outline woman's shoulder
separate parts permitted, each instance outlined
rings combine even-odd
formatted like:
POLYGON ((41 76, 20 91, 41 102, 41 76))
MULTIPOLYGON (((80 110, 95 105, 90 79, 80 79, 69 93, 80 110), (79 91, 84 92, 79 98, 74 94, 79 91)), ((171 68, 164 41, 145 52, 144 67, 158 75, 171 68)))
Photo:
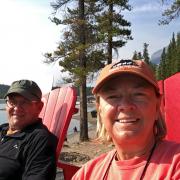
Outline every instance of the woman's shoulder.
POLYGON ((84 166, 86 169, 90 169, 95 167, 98 168, 105 167, 108 163, 109 162, 111 161, 116 151, 115 149, 113 150, 112 150, 108 152, 102 154, 97 157, 96 157, 93 159, 84 164, 82 167, 84 166))
POLYGON ((160 142, 157 147, 156 154, 157 156, 155 157, 159 157, 161 160, 164 159, 171 161, 174 159, 179 159, 180 161, 180 143, 179 143, 172 141, 164 140, 160 142))
POLYGON ((175 151, 180 152, 180 143, 173 141, 166 140, 162 140, 159 144, 160 148, 165 150, 166 151, 175 151))
POLYGON ((72 180, 81 179, 94 179, 95 176, 96 178, 97 179, 101 179, 103 175, 106 171, 109 165, 110 162, 111 164, 112 157, 113 159, 115 152, 116 154, 116 150, 111 150, 111 151, 100 155, 97 157, 89 161, 83 165, 80 169, 74 176, 72 179, 72 180))

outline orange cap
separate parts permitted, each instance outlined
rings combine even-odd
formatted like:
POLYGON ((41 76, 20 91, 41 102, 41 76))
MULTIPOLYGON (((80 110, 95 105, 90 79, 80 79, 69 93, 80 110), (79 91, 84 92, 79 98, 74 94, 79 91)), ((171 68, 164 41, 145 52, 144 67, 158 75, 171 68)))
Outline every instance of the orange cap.
POLYGON ((100 73, 100 74, 97 79, 96 84, 92 91, 93 94, 96 94, 98 91, 100 87, 108 81, 108 80, 114 76, 124 73, 134 74, 143 78, 155 87, 156 90, 159 94, 159 89, 156 78, 155 77, 153 72, 147 64, 142 60, 120 60, 120 61, 115 63, 109 64, 104 67, 100 73))

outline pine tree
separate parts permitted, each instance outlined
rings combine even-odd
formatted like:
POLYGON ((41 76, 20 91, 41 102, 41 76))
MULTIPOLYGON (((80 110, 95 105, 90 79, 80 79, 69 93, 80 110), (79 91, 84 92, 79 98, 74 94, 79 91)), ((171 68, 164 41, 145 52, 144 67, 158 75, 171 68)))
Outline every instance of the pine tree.
POLYGON ((176 46, 176 63, 175 68, 176 66, 176 72, 180 72, 180 33, 177 33, 176 46))
MULTIPOLYGON (((68 0, 57 0, 56 3, 51 4, 55 11, 54 16, 51 20, 56 24, 66 26, 63 34, 63 38, 60 42, 56 50, 52 53, 46 53, 45 55, 47 64, 53 62, 57 60, 59 61, 59 65, 63 67, 63 71, 68 71, 70 75, 68 78, 69 79, 76 83, 80 90, 80 141, 88 140, 87 115, 86 82, 88 76, 97 71, 104 66, 105 61, 109 58, 113 48, 115 48, 123 46, 126 43, 122 40, 124 36, 126 40, 130 38, 130 30, 125 29, 126 26, 130 26, 130 23, 123 19, 121 15, 115 12, 113 8, 106 11, 105 7, 121 7, 120 9, 128 9, 127 1, 113 1, 77 0, 72 1, 68 0), (64 14, 61 19, 57 18, 57 13, 62 7, 66 10, 64 14), (118 39, 115 41, 111 41, 111 46, 110 43, 111 37, 118 39), (73 3, 73 6, 68 6, 68 3, 73 3), (103 23, 108 24, 108 26, 103 26, 103 23), (106 21, 102 21, 103 17, 106 21), (105 50, 107 46, 108 51, 105 50), (109 54, 107 59, 107 52, 109 54), (124 28, 122 30, 120 26, 124 28), (121 40, 118 40, 119 36, 121 40)), ((112 60, 112 54, 111 57, 112 60)))
POLYGON ((165 69, 166 75, 165 73, 166 78, 170 76, 171 76, 171 59, 172 55, 171 52, 172 54, 172 49, 171 44, 169 44, 167 50, 166 58, 165 62, 165 66, 166 70, 165 69))
POLYGON ((167 48, 167 50, 164 48, 162 53, 160 63, 158 69, 157 75, 159 79, 165 79, 169 77, 177 72, 180 72, 180 33, 177 34, 177 39, 175 39, 175 35, 173 32, 172 38, 167 48))
POLYGON ((150 64, 149 58, 150 60, 149 56, 148 49, 149 44, 145 43, 144 43, 143 47, 144 45, 143 54, 144 61, 148 64, 150 64))
POLYGON ((123 46, 124 46, 127 41, 132 39, 131 35, 131 31, 127 28, 131 26, 131 23, 124 19, 123 15, 122 15, 121 11, 125 10, 129 10, 130 12, 131 8, 129 4, 128 5, 128 0, 120 0, 122 1, 116 0, 100 0, 96 2, 100 2, 102 10, 101 12, 97 17, 97 22, 98 30, 100 34, 103 46, 106 48, 107 60, 107 64, 110 64, 112 61, 112 50, 115 50, 115 52, 118 52, 117 49, 123 46))
POLYGON ((137 58, 140 60, 144 58, 143 57, 141 53, 142 52, 138 52, 137 58))
POLYGON ((171 49, 172 52, 170 53, 172 54, 171 61, 171 75, 176 73, 177 71, 177 49, 176 44, 175 35, 173 32, 173 34, 171 42, 172 51, 171 49))
POLYGON ((136 52, 135 50, 132 58, 134 60, 138 60, 137 50, 136 52))
POLYGON ((160 63, 158 67, 158 71, 157 76, 158 80, 164 80, 166 77, 166 67, 165 67, 166 53, 165 49, 164 47, 161 55, 160 63))
MULTIPOLYGON (((160 24, 164 24, 162 25, 168 24, 173 20, 179 17, 180 13, 180 0, 174 0, 169 2, 171 2, 171 3, 170 7, 165 10, 162 15, 164 17, 162 18, 164 19, 160 20, 160 24)), ((162 0, 163 4, 165 0, 162 0)))
POLYGON ((175 73, 175 68, 174 64, 175 66, 176 56, 176 44, 174 34, 174 32, 171 40, 168 46, 167 50, 165 63, 166 71, 166 78, 170 76, 175 73))

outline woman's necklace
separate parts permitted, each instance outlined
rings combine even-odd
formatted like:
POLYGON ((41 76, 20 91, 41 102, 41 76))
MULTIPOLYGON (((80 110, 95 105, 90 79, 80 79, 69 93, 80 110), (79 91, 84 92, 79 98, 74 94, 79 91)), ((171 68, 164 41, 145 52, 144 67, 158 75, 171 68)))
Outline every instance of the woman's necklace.
MULTIPOLYGON (((148 166, 150 162, 152 156, 154 152, 156 146, 156 142, 155 142, 151 150, 146 163, 141 175, 140 180, 143 180, 145 174, 148 166)), ((117 153, 118 152, 115 152, 109 164, 105 173, 103 177, 103 180, 105 180, 108 174, 108 172, 112 163, 112 162, 115 157, 117 153)))
POLYGON ((140 178, 140 180, 142 180, 146 172, 147 168, 149 164, 154 151, 156 146, 156 142, 155 142, 151 150, 146 163, 140 178))

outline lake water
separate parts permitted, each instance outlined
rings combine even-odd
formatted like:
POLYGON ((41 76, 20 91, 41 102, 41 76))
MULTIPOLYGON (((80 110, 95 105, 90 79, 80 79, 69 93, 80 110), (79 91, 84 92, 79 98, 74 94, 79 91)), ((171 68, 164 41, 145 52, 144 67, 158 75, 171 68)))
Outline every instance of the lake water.
MULTIPOLYGON (((76 125, 76 127, 79 132, 80 126, 79 120, 73 119, 72 118, 68 129, 68 135, 72 134, 74 132, 73 129, 75 127, 76 125)), ((6 123, 7 121, 7 116, 5 110, 1 110, 5 108, 5 104, 0 104, 0 124, 6 123)))

